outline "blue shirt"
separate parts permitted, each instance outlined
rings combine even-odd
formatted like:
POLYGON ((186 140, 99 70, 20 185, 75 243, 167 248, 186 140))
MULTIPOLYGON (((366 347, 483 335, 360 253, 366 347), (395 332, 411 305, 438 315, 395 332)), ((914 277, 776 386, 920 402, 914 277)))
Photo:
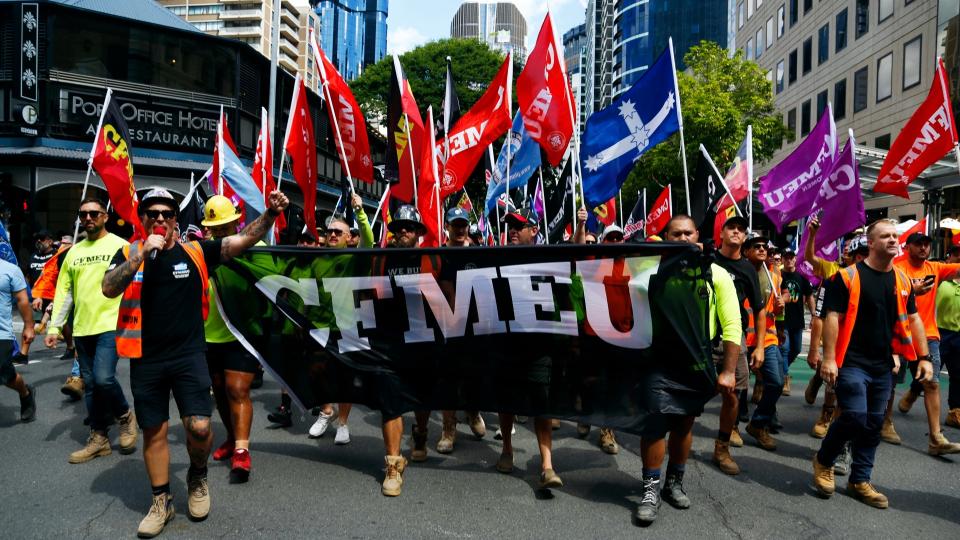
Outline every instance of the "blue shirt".
POLYGON ((16 266, 0 259, 0 340, 14 340, 12 315, 14 303, 14 295, 18 292, 26 289, 27 285, 21 270, 16 266))

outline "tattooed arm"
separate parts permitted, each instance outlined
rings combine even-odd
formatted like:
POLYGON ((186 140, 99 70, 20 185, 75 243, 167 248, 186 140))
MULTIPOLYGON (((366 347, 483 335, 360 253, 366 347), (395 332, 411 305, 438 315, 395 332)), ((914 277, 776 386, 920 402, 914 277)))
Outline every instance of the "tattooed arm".
POLYGON ((121 295, 130 284, 143 261, 145 250, 141 249, 135 253, 131 252, 128 259, 123 263, 118 265, 104 275, 101 288, 103 295, 109 298, 115 298, 121 295))
POLYGON ((237 234, 223 238, 221 250, 221 261, 225 262, 239 255, 260 241, 274 223, 276 219, 288 205, 289 201, 283 193, 278 190, 270 193, 267 210, 237 234))

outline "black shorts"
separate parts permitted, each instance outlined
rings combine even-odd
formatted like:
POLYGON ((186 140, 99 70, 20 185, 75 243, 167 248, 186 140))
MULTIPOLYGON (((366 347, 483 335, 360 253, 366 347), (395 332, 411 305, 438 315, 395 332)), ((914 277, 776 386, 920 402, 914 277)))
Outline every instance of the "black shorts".
POLYGON ((249 373, 257 373, 260 368, 258 360, 251 354, 246 349, 239 341, 234 341, 225 343, 207 343, 206 359, 210 373, 218 373, 227 370, 249 373))
POLYGON ((131 360, 130 378, 135 410, 139 426, 143 429, 156 427, 169 420, 169 399, 172 391, 180 417, 197 416, 211 417, 213 402, 210 393, 211 381, 203 351, 170 359, 158 361, 131 360))
POLYGON ((688 416, 676 414, 662 414, 657 413, 649 415, 646 419, 644 426, 641 432, 642 439, 657 440, 665 438, 667 434, 683 426, 688 416))
POLYGON ((17 373, 12 360, 12 356, 14 352, 14 340, 0 340, 0 385, 5 385, 15 380, 17 373))

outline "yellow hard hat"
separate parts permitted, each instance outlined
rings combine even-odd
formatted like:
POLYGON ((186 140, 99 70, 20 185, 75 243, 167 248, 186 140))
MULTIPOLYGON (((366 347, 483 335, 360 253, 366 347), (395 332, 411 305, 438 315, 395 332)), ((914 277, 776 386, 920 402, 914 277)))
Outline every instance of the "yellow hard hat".
POLYGON ((237 211, 231 200, 224 196, 220 195, 215 195, 207 200, 204 209, 204 218, 201 222, 202 226, 213 227, 230 223, 239 219, 240 215, 237 211))

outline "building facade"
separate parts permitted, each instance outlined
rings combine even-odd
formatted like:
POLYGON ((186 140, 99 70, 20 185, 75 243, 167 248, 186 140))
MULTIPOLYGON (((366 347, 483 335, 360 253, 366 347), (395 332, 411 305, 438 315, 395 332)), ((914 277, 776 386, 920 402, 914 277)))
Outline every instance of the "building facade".
POLYGON ((581 130, 585 127, 585 119, 588 111, 586 89, 587 38, 586 25, 582 24, 567 31, 563 36, 564 56, 565 66, 575 100, 578 105, 578 118, 581 130))
POLYGON ((476 39, 486 43, 492 48, 507 53, 513 53, 514 57, 522 60, 526 59, 525 41, 527 33, 527 22, 517 7, 511 2, 486 3, 482 2, 464 2, 455 13, 450 25, 450 37, 476 39))
POLYGON ((364 68, 377 62, 386 55, 386 46, 388 6, 388 0, 322 0, 317 3, 315 11, 319 19, 320 29, 318 36, 321 48, 347 81, 359 77, 364 68))

